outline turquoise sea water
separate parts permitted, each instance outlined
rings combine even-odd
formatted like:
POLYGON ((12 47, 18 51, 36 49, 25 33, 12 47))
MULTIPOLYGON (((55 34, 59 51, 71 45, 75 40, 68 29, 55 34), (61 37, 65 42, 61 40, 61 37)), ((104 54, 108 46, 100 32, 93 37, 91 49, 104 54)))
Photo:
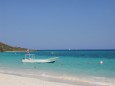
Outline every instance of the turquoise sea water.
POLYGON ((31 54, 35 54, 36 58, 41 58, 39 59, 46 58, 55 57, 59 57, 57 61, 54 63, 44 63, 40 64, 36 63, 22 63, 21 60, 24 57, 25 53, 26 52, 1 52, 0 55, 0 72, 5 73, 18 74, 35 77, 38 78, 42 78, 46 79, 50 78, 50 80, 56 79, 53 81, 58 81, 57 79, 69 80, 70 82, 72 81, 73 83, 78 81, 86 83, 87 81, 88 83, 95 82, 91 84, 105 85, 109 86, 109 84, 114 84, 115 76, 115 50, 40 50, 42 51, 35 52, 31 52, 31 54), (100 64, 100 61, 103 61, 103 64, 100 64))

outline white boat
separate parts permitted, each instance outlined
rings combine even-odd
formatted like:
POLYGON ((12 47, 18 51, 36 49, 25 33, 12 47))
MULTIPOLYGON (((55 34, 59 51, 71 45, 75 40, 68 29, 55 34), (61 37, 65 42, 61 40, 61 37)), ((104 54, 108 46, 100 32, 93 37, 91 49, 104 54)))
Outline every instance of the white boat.
POLYGON ((24 62, 29 63, 54 63, 57 59, 58 57, 51 58, 45 59, 35 59, 35 55, 33 54, 25 54, 25 58, 22 59, 22 62, 26 63, 24 62))

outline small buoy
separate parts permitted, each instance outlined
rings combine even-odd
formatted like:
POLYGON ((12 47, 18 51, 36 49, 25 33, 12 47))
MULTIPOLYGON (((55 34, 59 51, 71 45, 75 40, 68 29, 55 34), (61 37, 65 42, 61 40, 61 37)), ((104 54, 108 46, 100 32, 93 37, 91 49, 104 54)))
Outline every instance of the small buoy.
POLYGON ((103 64, 103 61, 100 61, 100 64, 103 64))

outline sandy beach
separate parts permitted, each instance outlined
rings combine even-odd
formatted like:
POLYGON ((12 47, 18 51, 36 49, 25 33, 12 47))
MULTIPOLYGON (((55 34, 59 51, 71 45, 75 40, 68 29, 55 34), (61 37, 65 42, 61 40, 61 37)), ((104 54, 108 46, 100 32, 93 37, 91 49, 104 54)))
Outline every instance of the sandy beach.
POLYGON ((113 86, 115 85, 111 83, 111 84, 102 83, 98 84, 100 83, 95 84, 91 83, 93 84, 89 83, 83 83, 79 82, 79 83, 74 85, 72 84, 66 83, 56 82, 43 80, 36 78, 21 76, 20 76, 9 74, 0 73, 0 86, 113 86))
POLYGON ((42 80, 34 78, 20 76, 5 74, 0 74, 0 86, 80 86, 78 85, 74 85, 62 83, 52 82, 42 80))

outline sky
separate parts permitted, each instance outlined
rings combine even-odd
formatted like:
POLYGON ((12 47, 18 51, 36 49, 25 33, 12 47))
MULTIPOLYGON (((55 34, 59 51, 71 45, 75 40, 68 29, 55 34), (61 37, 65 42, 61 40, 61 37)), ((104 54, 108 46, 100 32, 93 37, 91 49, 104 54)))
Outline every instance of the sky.
POLYGON ((115 0, 0 0, 0 41, 13 46, 23 47, 33 49, 85 49, 115 49, 115 0))

